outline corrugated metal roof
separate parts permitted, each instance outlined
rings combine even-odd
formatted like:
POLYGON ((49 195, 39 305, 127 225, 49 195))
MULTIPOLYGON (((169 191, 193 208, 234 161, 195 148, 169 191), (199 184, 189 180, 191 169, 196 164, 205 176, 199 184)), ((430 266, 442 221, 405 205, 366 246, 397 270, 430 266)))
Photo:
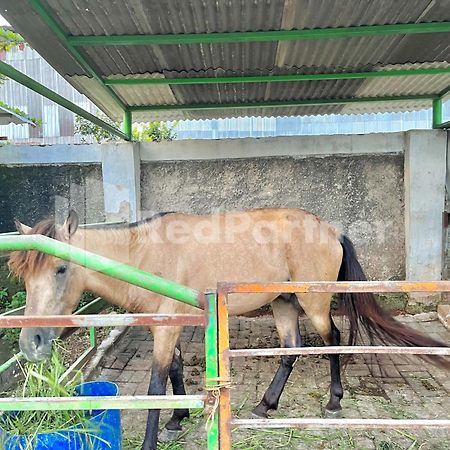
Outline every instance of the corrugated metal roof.
MULTIPOLYGON (((367 25, 450 21, 450 0, 219 0, 126 0, 122 1, 98 0, 45 0, 44 5, 68 35, 178 34, 189 33, 304 29, 367 25)), ((437 62, 447 66, 450 61, 450 41, 447 33, 318 40, 246 43, 97 47, 80 48, 80 52, 88 58, 101 77, 177 77, 338 72, 423 67, 432 67, 437 62)), ((143 85, 113 86, 114 90, 127 106, 148 105, 245 102, 331 98, 376 97, 386 95, 411 95, 436 93, 450 85, 449 74, 375 79, 207 85, 143 85)), ((55 36, 30 7, 28 0, 14 0, 3 13, 13 26, 70 82, 114 119, 121 120, 122 112, 101 84, 91 78, 56 40, 55 36)), ((412 110, 430 105, 423 101, 346 105, 270 108, 142 112, 133 114, 138 120, 155 119, 230 117, 256 114, 271 115, 324 114, 354 111, 365 112, 412 110)))

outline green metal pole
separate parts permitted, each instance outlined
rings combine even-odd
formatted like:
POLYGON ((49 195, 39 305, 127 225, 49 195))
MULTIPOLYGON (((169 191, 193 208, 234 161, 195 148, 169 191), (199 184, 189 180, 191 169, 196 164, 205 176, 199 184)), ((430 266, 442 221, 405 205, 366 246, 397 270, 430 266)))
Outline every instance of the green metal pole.
POLYGON ((170 281, 125 264, 117 262, 112 260, 44 236, 40 235, 28 235, 24 236, 0 236, 0 251, 10 251, 33 250, 40 251, 64 260, 70 261, 90 269, 143 288, 180 301, 196 307, 201 308, 198 296, 198 292, 185 286, 170 281))
POLYGON ((218 339, 217 316, 217 297, 215 292, 207 292, 205 295, 206 299, 207 315, 207 324, 205 330, 205 356, 206 362, 205 379, 205 387, 208 394, 205 404, 206 408, 211 411, 207 416, 207 450, 218 450, 219 446, 219 424, 218 420, 219 410, 217 403, 217 392, 214 396, 214 391, 219 384, 218 355, 218 339))
POLYGON ((335 105, 356 103, 373 102, 387 102, 413 100, 426 100, 431 101, 438 96, 429 94, 431 95, 388 96, 384 97, 367 97, 340 99, 324 99, 302 100, 270 101, 243 103, 236 102, 232 103, 207 103, 189 104, 151 105, 135 106, 129 107, 133 111, 154 111, 177 110, 199 110, 222 109, 233 108, 237 109, 246 108, 290 107, 301 106, 335 105))
POLYGON ((204 407, 204 397, 200 395, 142 396, 130 396, 113 397, 88 397, 84 396, 76 397, 35 397, 13 398, 0 398, 0 411, 40 411, 51 410, 55 411, 72 410, 125 409, 175 409, 194 408, 199 409, 204 407))
POLYGON ((450 73, 450 67, 444 67, 442 68, 424 68, 412 69, 390 70, 384 70, 368 72, 351 72, 331 73, 309 74, 273 75, 247 76, 204 77, 170 78, 136 78, 104 79, 104 85, 184 85, 207 84, 240 83, 257 83, 307 81, 374 78, 385 77, 412 76, 416 76, 446 74, 450 73))
POLYGON ((425 33, 450 32, 450 22, 434 22, 428 23, 394 24, 315 29, 266 31, 256 31, 213 33, 183 34, 153 35, 139 35, 67 36, 67 41, 73 46, 95 46, 142 45, 169 45, 192 44, 213 44, 222 43, 257 42, 294 40, 310 40, 372 36, 400 35, 425 33))
POLYGON ((127 140, 132 140, 132 111, 128 109, 124 111, 123 129, 123 133, 127 136, 127 140))
MULTIPOLYGON (((30 0, 30 2, 35 11, 53 32, 57 37, 61 43, 72 56, 87 73, 98 81, 103 85, 101 76, 96 71, 88 60, 69 42, 68 37, 44 6, 40 0, 30 0)), ((125 105, 113 89, 107 86, 104 86, 104 90, 108 93, 122 110, 126 110, 125 105)))
POLYGON ((443 110, 442 106, 443 106, 442 98, 438 98, 433 100, 432 110, 433 110, 433 119, 432 127, 435 129, 439 128, 443 121, 443 110))
POLYGON ((88 120, 123 139, 128 139, 128 137, 118 129, 90 113, 38 82, 19 71, 10 65, 0 60, 0 73, 8 77, 30 89, 62 106, 76 114, 88 120))

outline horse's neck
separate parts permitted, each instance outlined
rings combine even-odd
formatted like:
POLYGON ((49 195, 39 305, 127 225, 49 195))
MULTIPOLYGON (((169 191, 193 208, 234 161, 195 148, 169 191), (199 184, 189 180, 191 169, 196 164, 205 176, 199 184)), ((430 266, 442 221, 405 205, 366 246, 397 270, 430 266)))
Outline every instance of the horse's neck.
MULTIPOLYGON (((126 232, 128 230, 84 230, 76 233, 77 236, 73 243, 77 246, 91 252, 119 262, 135 266, 137 265, 134 255, 130 240, 130 234, 126 232)), ((100 296, 109 302, 115 305, 130 309, 130 285, 114 278, 106 276, 98 272, 90 271, 85 278, 85 289, 92 292, 96 295, 100 296)))

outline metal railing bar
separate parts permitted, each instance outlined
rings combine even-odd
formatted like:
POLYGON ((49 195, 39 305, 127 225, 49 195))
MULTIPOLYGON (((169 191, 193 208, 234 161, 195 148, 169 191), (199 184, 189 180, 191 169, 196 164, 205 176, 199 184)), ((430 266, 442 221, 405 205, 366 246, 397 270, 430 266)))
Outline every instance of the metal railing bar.
POLYGON ((97 315, 69 315, 29 316, 0 317, 0 328, 21 328, 44 327, 74 327, 78 328, 83 327, 124 326, 172 326, 179 325, 192 326, 205 326, 205 318, 203 315, 187 314, 130 314, 106 315, 97 315))
POLYGON ((317 281, 309 282, 287 282, 265 283, 249 282, 251 283, 236 283, 232 282, 218 283, 218 290, 228 294, 243 293, 359 293, 363 292, 368 293, 396 293, 419 292, 450 292, 450 281, 349 281, 339 282, 317 281))
POLYGON ((123 409, 166 409, 197 408, 199 409, 204 407, 205 395, 181 395, 159 396, 139 395, 141 396, 119 396, 115 397, 109 396, 92 397, 90 396, 68 397, 42 397, 8 398, 0 399, 0 411, 20 411, 71 410, 123 409))
POLYGON ((316 429, 320 428, 347 429, 363 428, 368 429, 415 429, 424 428, 445 429, 450 428, 450 420, 446 419, 423 419, 419 420, 405 419, 333 419, 311 418, 297 418, 293 419, 234 419, 230 421, 232 428, 245 428, 249 429, 262 428, 303 428, 316 429))
POLYGON ((450 348, 444 347, 400 347, 378 346, 326 346, 322 347, 305 347, 279 348, 237 349, 229 350, 229 357, 248 357, 269 356, 292 355, 306 356, 309 355, 334 354, 398 354, 421 355, 429 355, 450 356, 450 348))

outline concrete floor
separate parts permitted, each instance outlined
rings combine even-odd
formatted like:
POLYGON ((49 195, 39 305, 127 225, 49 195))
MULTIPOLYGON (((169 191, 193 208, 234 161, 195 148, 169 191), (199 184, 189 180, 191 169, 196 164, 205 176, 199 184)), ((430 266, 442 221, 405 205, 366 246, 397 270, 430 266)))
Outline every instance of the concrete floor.
MULTIPOLYGON (((448 373, 414 357, 381 355, 356 355, 349 364, 343 376, 345 395, 342 402, 344 418, 392 418, 449 419, 450 377, 448 373)), ((301 449, 374 449, 384 450, 405 449, 450 449, 450 431, 384 431, 282 430, 243 431, 233 431, 233 448, 262 450, 276 448, 301 449)), ((147 394, 152 354, 152 339, 145 329, 133 328, 128 331, 103 362, 98 378, 116 381, 122 395, 147 394)), ((328 360, 320 356, 308 356, 298 361, 283 394, 278 411, 272 413, 271 417, 321 417, 328 398, 329 379, 328 360)), ((232 365, 232 400, 234 415, 241 418, 250 417, 250 410, 258 403, 278 366, 278 358, 236 358, 232 365)), ((231 348, 277 347, 278 341, 272 317, 253 318, 232 318, 230 325, 231 348)), ((202 392, 204 364, 203 329, 185 328, 182 338, 185 366, 186 389, 190 395, 202 392)), ((145 429, 146 411, 124 411, 122 418, 126 450, 137 450, 145 429)), ((185 424, 186 433, 179 443, 160 447, 166 449, 193 449, 206 448, 204 422, 199 413, 185 424)), ((450 333, 437 321, 424 322, 410 322, 411 326, 450 344, 450 333)), ((307 345, 322 345, 307 319, 301 319, 300 323, 303 338, 307 345)), ((341 318, 337 318, 338 328, 346 328, 341 318)), ((169 412, 163 411, 161 420, 167 420, 169 412)))

